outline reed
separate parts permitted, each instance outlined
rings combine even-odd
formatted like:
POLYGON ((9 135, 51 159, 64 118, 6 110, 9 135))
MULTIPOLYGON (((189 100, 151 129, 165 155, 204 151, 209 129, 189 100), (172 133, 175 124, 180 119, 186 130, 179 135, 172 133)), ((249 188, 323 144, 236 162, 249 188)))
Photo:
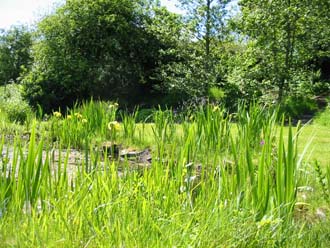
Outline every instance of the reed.
MULTIPOLYGON (((249 108, 238 109, 238 120, 234 125, 230 116, 223 107, 205 106, 200 108, 180 124, 176 123, 172 110, 156 110, 154 117, 155 123, 150 124, 151 131, 147 132, 145 124, 135 124, 136 113, 122 115, 121 129, 116 137, 109 133, 108 123, 115 121, 117 107, 91 101, 79 108, 75 107, 63 117, 54 115, 48 123, 53 126, 52 135, 58 139, 55 145, 47 141, 47 132, 36 138, 37 124, 33 122, 28 146, 22 143, 19 136, 14 140, 12 158, 1 154, 0 189, 0 239, 4 246, 33 247, 45 246, 82 247, 218 247, 224 244, 230 246, 285 246, 303 243, 303 238, 309 236, 303 232, 304 228, 295 226, 293 216, 298 184, 301 180, 299 171, 301 160, 297 147, 301 129, 283 125, 285 120, 278 124, 277 112, 269 111, 256 105, 249 108), (150 146, 154 151, 151 165, 136 169, 128 160, 118 161, 103 155, 93 145, 93 137, 108 139, 124 142, 130 139, 130 144, 141 144, 142 135, 150 135, 150 146), (73 166, 70 160, 70 150, 55 156, 55 152, 69 147, 80 147, 83 158, 73 166), (87 119, 87 123, 81 123, 83 118, 87 119), (141 134, 136 140, 136 132, 141 134)), ((7 145, 4 136, 0 143, 0 151, 6 150, 7 145)), ((326 176, 322 182, 329 182, 330 172, 328 168, 326 176)))

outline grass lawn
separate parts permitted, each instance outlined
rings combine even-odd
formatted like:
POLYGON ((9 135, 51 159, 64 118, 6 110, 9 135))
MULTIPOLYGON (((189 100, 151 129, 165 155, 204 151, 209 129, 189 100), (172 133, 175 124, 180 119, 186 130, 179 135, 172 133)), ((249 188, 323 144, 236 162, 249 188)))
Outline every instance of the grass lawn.
MULTIPOLYGON (((301 154, 307 145, 308 148, 304 156, 304 160, 307 162, 312 163, 316 160, 323 166, 330 165, 330 127, 325 126, 317 124, 305 124, 299 137, 298 149, 301 154)), ((155 141, 153 140, 152 129, 153 124, 144 124, 145 138, 143 143, 139 144, 140 148, 151 146, 155 146, 155 141)), ((182 136, 182 129, 181 125, 176 125, 176 136, 182 136)), ((233 136, 237 135, 237 129, 236 124, 231 124, 232 126, 233 136)), ((142 128, 142 124, 137 124, 137 134, 142 128)), ((288 127, 285 127, 285 133, 289 132, 288 131, 288 127)), ((126 142, 130 144, 130 141, 126 142)))
POLYGON ((308 151, 306 155, 306 159, 311 162, 317 160, 323 165, 330 165, 330 128, 328 127, 316 124, 312 124, 304 127, 304 129, 300 137, 299 150, 303 150, 305 145, 311 141, 308 151))

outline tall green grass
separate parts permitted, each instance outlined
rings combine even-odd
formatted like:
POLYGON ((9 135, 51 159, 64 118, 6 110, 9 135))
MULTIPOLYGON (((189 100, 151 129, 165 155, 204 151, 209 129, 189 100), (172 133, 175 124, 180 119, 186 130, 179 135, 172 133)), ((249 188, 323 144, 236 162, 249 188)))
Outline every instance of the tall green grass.
MULTIPOLYGON (((300 128, 285 127, 283 121, 278 125, 276 112, 268 112, 256 104, 248 110, 239 109, 239 118, 234 126, 231 122, 231 117, 223 108, 215 106, 201 107, 179 125, 175 123, 172 111, 158 109, 154 117, 155 122, 148 131, 145 126, 133 123, 134 115, 121 116, 127 127, 120 130, 116 138, 118 143, 134 137, 140 137, 130 142, 142 143, 140 138, 147 135, 151 137, 151 146, 154 151, 151 165, 142 167, 138 170, 127 161, 110 160, 93 148, 92 139, 110 139, 108 123, 115 120, 116 107, 109 111, 107 104, 90 102, 80 108, 73 108, 64 118, 58 114, 50 120, 58 144, 54 147, 47 142, 47 130, 38 140, 35 135, 37 124, 33 124, 28 146, 21 143, 18 136, 14 144, 12 157, 2 156, 0 178, 0 239, 3 246, 30 247, 214 247, 281 247, 314 244, 312 233, 303 225, 296 225, 293 217, 301 166, 297 148, 300 128), (84 158, 75 165, 69 163, 69 149, 64 157, 54 158, 53 149, 72 146, 83 149, 84 158), (87 123, 80 123, 83 118, 87 119, 87 123), (87 136, 90 143, 85 144, 87 136)), ((0 144, 0 151, 9 146, 4 138, 0 144)), ((324 242, 320 246, 328 244, 326 230, 322 233, 324 242)))
POLYGON ((97 102, 90 100, 89 102, 85 102, 80 106, 75 105, 73 108, 68 110, 64 117, 61 112, 54 112, 50 122, 50 126, 51 136, 53 140, 59 140, 64 145, 79 148, 85 148, 86 143, 90 143, 93 137, 98 137, 105 140, 111 136, 113 136, 111 131, 109 129, 109 123, 115 120, 118 107, 117 103, 103 102, 97 102))

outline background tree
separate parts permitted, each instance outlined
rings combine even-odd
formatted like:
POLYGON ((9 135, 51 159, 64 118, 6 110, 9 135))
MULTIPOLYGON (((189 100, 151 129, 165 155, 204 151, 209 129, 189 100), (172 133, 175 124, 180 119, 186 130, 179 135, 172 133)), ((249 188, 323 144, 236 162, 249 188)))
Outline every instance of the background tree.
POLYGON ((154 96, 157 81, 153 75, 161 62, 162 57, 161 53, 171 48, 171 40, 163 39, 155 32, 151 32, 153 23, 151 12, 142 9, 141 1, 121 0, 106 1, 100 0, 68 0, 65 5, 59 8, 54 14, 47 17, 38 24, 38 41, 34 48, 35 62, 32 71, 25 79, 26 96, 32 105, 40 104, 49 110, 61 106, 70 106, 73 102, 91 97, 97 98, 118 100, 123 104, 131 105, 147 101, 154 96))
POLYGON ((207 96, 209 88, 218 84, 220 76, 216 66, 222 62, 218 53, 219 47, 226 36, 225 27, 225 17, 227 12, 226 7, 229 1, 207 0, 196 0, 192 1, 180 0, 180 7, 186 11, 183 17, 184 22, 182 28, 183 33, 180 39, 177 53, 181 59, 167 66, 162 72, 163 79, 169 92, 174 92, 182 98, 200 97, 207 96))
MULTIPOLYGON (((285 0, 242 0, 238 1, 240 8, 234 14, 229 12, 229 0, 179 0, 179 6, 186 11, 181 15, 175 14, 160 6, 160 0, 67 0, 65 4, 57 9, 38 24, 33 50, 34 62, 30 72, 24 76, 25 96, 32 105, 40 104, 48 111, 60 107, 64 108, 86 98, 119 100, 122 105, 132 106, 138 104, 145 106, 153 106, 158 104, 175 105, 187 99, 211 97, 232 106, 241 98, 249 101, 259 99, 271 102, 275 100, 286 101, 287 97, 309 97, 330 91, 330 59, 329 2, 320 0, 311 1, 285 0)), ((8 52, 3 52, 2 61, 12 59, 8 52)), ((18 76, 11 76, 2 80, 5 82, 18 76)), ((300 98, 295 102, 306 102, 300 98)))
POLYGON ((224 36, 225 21, 225 17, 227 13, 226 7, 231 0, 179 0, 180 5, 182 9, 186 10, 186 17, 189 22, 191 26, 194 37, 199 40, 203 40, 205 56, 208 57, 211 52, 212 39, 217 38, 216 40, 224 36))
POLYGON ((321 40, 324 42, 325 28, 329 23, 329 19, 318 6, 319 3, 322 9, 326 8, 323 0, 316 3, 308 1, 288 0, 284 1, 252 0, 242 0, 239 2, 241 10, 241 16, 239 28, 253 47, 255 52, 251 55, 255 57, 255 66, 261 67, 263 71, 260 83, 267 81, 272 85, 276 86, 278 91, 278 99, 281 100, 283 96, 297 89, 299 83, 306 81, 313 81, 313 77, 308 77, 312 73, 306 65, 307 61, 315 54, 315 48, 316 40, 321 40), (320 29, 320 32, 315 31, 320 29))
POLYGON ((6 31, 4 30, 0 31, 0 84, 7 84, 11 82, 17 82, 21 74, 30 68, 32 62, 31 49, 32 45, 32 41, 31 32, 24 26, 15 26, 6 31))

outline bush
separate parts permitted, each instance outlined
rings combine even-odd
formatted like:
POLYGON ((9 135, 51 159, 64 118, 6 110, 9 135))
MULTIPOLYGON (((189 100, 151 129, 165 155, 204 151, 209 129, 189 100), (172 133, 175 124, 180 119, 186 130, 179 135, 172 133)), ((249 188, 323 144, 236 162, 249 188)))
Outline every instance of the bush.
POLYGON ((23 124, 28 117, 28 116, 32 114, 32 111, 30 107, 26 101, 24 101, 21 95, 21 86, 16 84, 11 84, 6 86, 2 86, 0 89, 0 107, 5 114, 6 114, 9 121, 14 122, 18 122, 23 124))
POLYGON ((153 121, 153 117, 154 109, 139 109, 137 117, 136 116, 136 121, 139 122, 151 122, 153 121))
POLYGON ((285 114, 293 118, 300 118, 304 115, 310 115, 315 113, 318 109, 317 104, 315 100, 309 97, 301 96, 290 96, 285 99, 281 105, 280 110, 280 112, 285 114))
POLYGON ((34 63, 30 72, 21 80, 25 87, 24 93, 31 106, 35 107, 39 104, 47 114, 59 108, 72 107, 75 102, 81 102, 91 98, 103 100, 116 100, 123 106, 131 107, 150 98, 156 93, 161 90, 160 81, 156 78, 159 65, 170 63, 174 58, 161 54, 176 47, 169 41, 157 36, 151 27, 157 27, 157 35, 159 26, 145 10, 142 1, 120 0, 105 1, 101 0, 87 1, 73 0, 67 2, 51 14, 38 23, 37 41, 33 47, 34 63))
POLYGON ((224 91, 217 87, 211 87, 208 92, 210 100, 217 102, 221 102, 219 101, 222 100, 225 96, 225 95, 224 91))

